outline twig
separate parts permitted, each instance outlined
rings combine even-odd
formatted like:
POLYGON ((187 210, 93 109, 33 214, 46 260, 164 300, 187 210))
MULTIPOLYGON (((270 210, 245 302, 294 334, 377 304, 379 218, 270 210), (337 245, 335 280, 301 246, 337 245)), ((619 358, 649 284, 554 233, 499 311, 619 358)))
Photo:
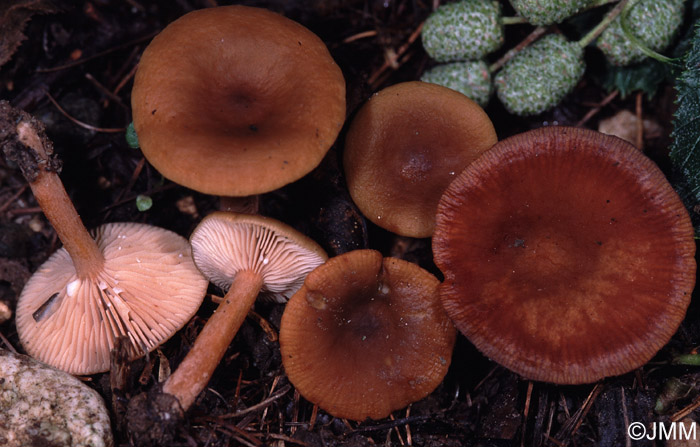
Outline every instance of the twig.
POLYGON ((235 418, 240 417, 249 413, 264 409, 272 403, 287 393, 291 389, 291 385, 285 385, 276 392, 266 399, 260 402, 245 409, 237 411, 232 413, 224 414, 217 417, 222 419, 235 418))
POLYGON ((88 61, 101 57, 147 40, 151 39, 161 31, 157 30, 149 34, 98 53, 93 55, 64 64, 59 66, 47 68, 40 68, 35 71, 38 73, 45 73, 58 71, 80 65, 88 61))
POLYGON ((492 73, 496 72, 498 70, 518 53, 523 49, 535 41, 547 31, 547 27, 540 27, 542 26, 536 28, 524 39, 517 45, 511 49, 495 62, 488 67, 489 72, 492 73))
POLYGON ((520 443, 521 447, 524 447, 525 443, 527 422, 528 420, 529 410, 531 402, 531 398, 534 385, 534 382, 528 380, 528 386, 527 388, 525 404, 523 412, 523 416, 521 436, 521 441, 520 443))
POLYGON ((644 151, 644 127, 643 123, 642 102, 642 93, 641 91, 637 93, 635 100, 635 111, 637 120, 636 133, 636 143, 637 147, 640 151, 644 151))
POLYGON ((18 198, 25 192, 29 185, 25 183, 25 184, 21 186, 19 190, 8 199, 4 204, 0 205, 0 213, 2 213, 6 211, 15 201, 18 198))
POLYGON ((404 44, 395 52, 395 60, 392 61, 386 60, 382 66, 372 74, 368 80, 368 82, 372 88, 375 88, 375 81, 389 68, 396 63, 396 59, 400 58, 408 49, 420 35, 424 22, 422 22, 412 33, 408 38, 404 44))
POLYGON ((614 99, 619 95, 619 90, 615 90, 608 95, 596 106, 587 112, 585 116, 575 124, 576 127, 581 127, 589 120, 595 115, 599 112, 614 99))
POLYGON ((365 38, 369 37, 373 37, 377 35, 377 31, 375 30, 369 30, 363 32, 357 33, 344 39, 344 40, 341 42, 345 44, 349 43, 365 38))
POLYGON ((9 350, 16 354, 17 352, 16 350, 5 336, 0 331, 0 339, 7 348, 9 350))
POLYGON ((126 129, 126 127, 120 128, 99 128, 83 122, 69 115, 58 103, 50 94, 48 91, 45 91, 45 95, 50 101, 59 111, 62 114, 72 122, 77 125, 86 129, 98 132, 107 133, 113 133, 124 132, 126 129))

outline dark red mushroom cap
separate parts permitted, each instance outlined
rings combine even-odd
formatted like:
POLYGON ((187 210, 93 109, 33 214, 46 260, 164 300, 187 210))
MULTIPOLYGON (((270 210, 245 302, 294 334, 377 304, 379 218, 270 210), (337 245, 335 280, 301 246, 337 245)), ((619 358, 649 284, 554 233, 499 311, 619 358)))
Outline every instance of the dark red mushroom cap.
POLYGON ((584 383, 627 372, 645 364, 671 338, 684 317, 695 281, 695 247, 692 224, 682 203, 657 166, 626 141, 589 130, 549 126, 503 140, 462 172, 446 191, 438 207, 437 226, 433 241, 435 261, 446 277, 440 291, 443 304, 458 328, 487 356, 527 378, 558 383, 584 383))

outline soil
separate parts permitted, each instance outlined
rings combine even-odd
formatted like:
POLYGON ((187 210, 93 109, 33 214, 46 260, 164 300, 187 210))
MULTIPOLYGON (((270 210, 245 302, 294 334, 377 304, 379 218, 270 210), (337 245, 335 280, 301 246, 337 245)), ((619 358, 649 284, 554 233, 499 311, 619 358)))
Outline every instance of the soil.
MULTIPOLYGON (((179 363, 216 305, 207 298, 199 312, 182 331, 145 359, 132 362, 116 361, 112 372, 85 377, 85 382, 102 394, 112 411, 116 445, 227 446, 235 445, 318 446, 416 445, 421 446, 585 446, 664 445, 662 441, 643 440, 630 443, 626 427, 633 421, 648 423, 698 417, 700 375, 695 367, 676 365, 671 361, 678 354, 691 352, 700 342, 698 304, 692 304, 685 321, 670 343, 647 365, 631 373, 590 385, 562 386, 530 382, 483 357, 465 338, 459 336, 448 376, 431 395, 383 420, 358 423, 334 418, 303 399, 286 380, 276 339, 283 305, 260 303, 247 319, 208 386, 181 422, 163 424, 163 413, 177 413, 171 401, 154 395, 158 381, 179 363)), ((43 0, 0 1, 0 17, 5 41, 1 43, 0 97, 43 121, 63 166, 61 177, 88 229, 114 221, 135 221, 161 226, 187 237, 201 218, 219 207, 217 198, 192 191, 163 179, 123 137, 130 119, 130 91, 134 69, 147 42, 169 22, 191 10, 223 4, 215 0, 50 2, 43 0), (140 212, 135 205, 138 195, 153 198, 152 208, 140 212)), ((361 1, 357 0, 273 0, 242 2, 276 11, 305 25, 323 39, 346 76, 349 117, 375 91, 398 82, 418 79, 423 71, 434 64, 422 49, 417 31, 434 6, 430 0, 361 1)), ((415 262, 439 276, 431 256, 430 241, 396 237, 365 220, 348 197, 338 159, 342 146, 336 143, 320 166, 304 179, 261 197, 261 213, 285 221, 318 241, 332 255, 367 246, 415 262)), ((596 129, 601 121, 625 110, 650 122, 643 138, 636 141, 666 172, 675 94, 671 85, 664 82, 655 95, 612 95, 598 83, 603 65, 601 55, 587 51, 588 74, 557 108, 538 116, 525 118, 511 116, 493 98, 486 109, 500 138, 548 124, 575 125, 596 129)), ((19 168, 3 158, 0 162, 0 304, 12 310, 27 278, 61 244, 38 208, 19 168)), ((0 348, 22 350, 12 318, 0 323, 0 348)), ((504 49, 492 56, 493 61, 525 38, 532 28, 525 24, 508 27, 504 49)), ((504 0, 505 15, 514 13, 504 0)), ((210 294, 223 294, 212 286, 210 294)))

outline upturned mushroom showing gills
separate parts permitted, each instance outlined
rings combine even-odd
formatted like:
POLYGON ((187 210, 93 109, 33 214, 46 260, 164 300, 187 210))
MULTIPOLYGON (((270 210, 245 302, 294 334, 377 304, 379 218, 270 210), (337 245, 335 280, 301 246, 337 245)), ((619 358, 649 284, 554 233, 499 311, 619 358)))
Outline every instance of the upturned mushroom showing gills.
POLYGON ((626 373, 648 362, 669 340, 683 320, 694 286, 696 273, 694 231, 686 209, 657 166, 626 141, 590 130, 561 127, 547 127, 504 139, 463 171, 447 189, 439 204, 433 247, 436 263, 446 277, 439 293, 445 308, 459 330, 485 355, 529 379, 565 384, 589 383, 605 377, 626 373))
POLYGON ((372 96, 354 117, 346 137, 343 162, 349 190, 352 198, 364 215, 376 225, 402 236, 429 237, 433 234, 437 204, 443 192, 458 173, 498 140, 491 121, 479 105, 460 93, 442 86, 420 82, 405 82, 386 88, 372 96))
POLYGON ((299 179, 317 166, 336 139, 345 119, 345 83, 342 73, 320 38, 301 25, 278 14, 262 9, 237 5, 209 8, 190 12, 171 23, 149 44, 142 56, 135 76, 131 99, 134 124, 144 155, 155 168, 170 180, 201 192, 223 196, 247 196, 271 191, 299 179))
POLYGON ((289 301, 282 318, 279 338, 285 372, 300 394, 334 416, 358 421, 382 418, 430 394, 444 378, 451 361, 456 331, 440 304, 437 278, 417 265, 395 258, 383 258, 380 252, 372 250, 355 250, 333 258, 309 274, 302 287, 289 301))
POLYGON ((214 284, 228 291, 215 312, 206 323, 186 357, 164 384, 163 391, 176 397, 184 410, 188 409, 207 383, 258 296, 262 298, 283 303, 300 288, 307 274, 327 259, 325 251, 313 241, 292 228, 273 219, 258 216, 220 212, 216 212, 205 217, 191 235, 190 240, 196 265, 214 284))
POLYGON ((169 338, 189 320, 199 307, 206 291, 207 282, 194 265, 187 240, 173 232, 148 225, 132 223, 111 223, 100 226, 94 232, 94 239, 83 225, 58 176, 60 164, 52 153, 52 145, 45 135, 40 122, 2 102, 0 106, 0 144, 7 157, 17 162, 28 181, 38 203, 63 243, 63 247, 56 252, 37 270, 24 287, 17 304, 16 325, 21 343, 30 355, 48 364, 74 374, 90 374, 109 370, 110 354, 117 337, 127 336, 131 343, 132 359, 144 355, 169 338))

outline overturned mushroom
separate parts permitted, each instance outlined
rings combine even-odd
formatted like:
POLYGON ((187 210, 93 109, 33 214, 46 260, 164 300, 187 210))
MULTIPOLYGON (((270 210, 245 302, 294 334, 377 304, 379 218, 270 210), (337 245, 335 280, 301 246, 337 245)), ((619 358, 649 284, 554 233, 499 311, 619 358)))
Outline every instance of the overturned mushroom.
POLYGON ((126 335, 132 343, 133 358, 144 355, 166 340, 186 323, 199 307, 206 291, 207 282, 194 265, 187 240, 173 232, 148 225, 129 223, 105 224, 95 230, 95 240, 85 229, 58 176, 59 165, 52 153, 51 143, 45 136, 40 122, 2 102, 0 106, 0 141, 6 156, 19 164, 42 210, 53 226, 64 245, 39 268, 24 287, 17 305, 16 325, 21 342, 28 353, 42 361, 74 374, 89 374, 108 370, 111 350, 117 337, 126 335))
POLYGON ((196 265, 213 283, 228 291, 214 314, 210 317, 186 357, 164 384, 163 391, 176 397, 184 410, 188 409, 205 386, 258 296, 278 302, 285 302, 301 286, 306 275, 326 260, 326 254, 316 243, 287 225, 272 219, 250 215, 216 212, 203 219, 190 237, 196 265))

